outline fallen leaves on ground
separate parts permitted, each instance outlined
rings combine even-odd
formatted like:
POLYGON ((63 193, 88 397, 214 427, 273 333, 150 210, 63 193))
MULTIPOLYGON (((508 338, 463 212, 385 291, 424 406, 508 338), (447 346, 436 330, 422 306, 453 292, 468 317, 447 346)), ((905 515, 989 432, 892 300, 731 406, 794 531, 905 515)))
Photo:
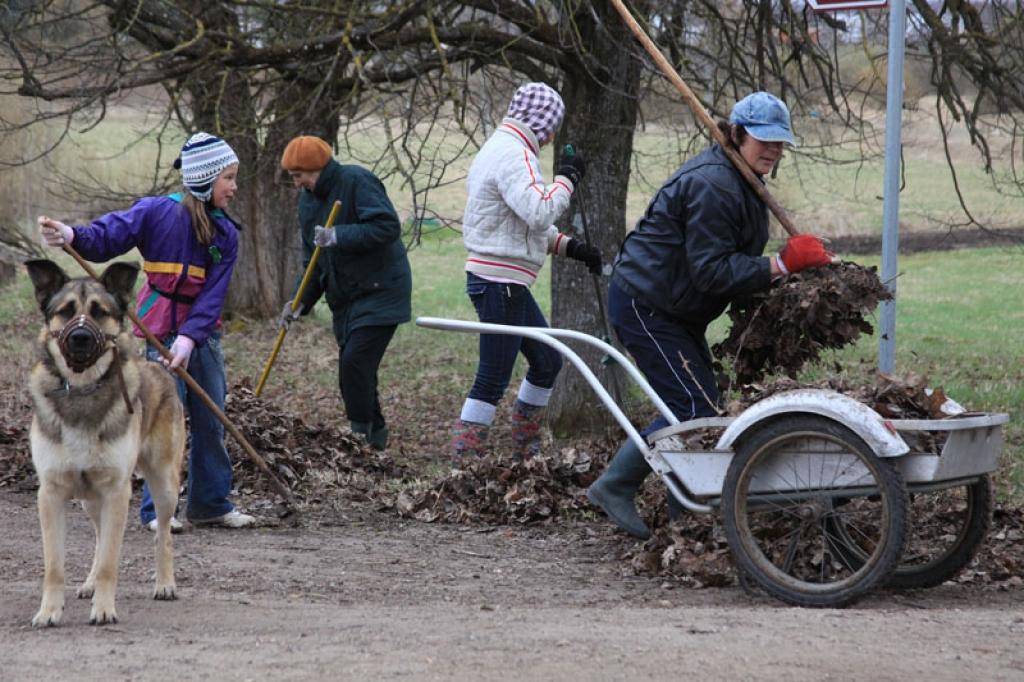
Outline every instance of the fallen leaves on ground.
MULTIPOLYGON (((309 424, 295 414, 279 409, 255 396, 249 382, 245 380, 233 386, 226 404, 226 414, 279 479, 299 499, 308 503, 320 500, 327 494, 343 494, 348 501, 376 503, 390 480, 404 477, 404 472, 387 453, 376 451, 368 447, 363 439, 346 428, 321 424, 309 424)), ((234 483, 241 493, 249 495, 269 495, 279 502, 262 471, 249 457, 235 440, 227 440, 234 465, 234 483)))
POLYGON ((551 521, 590 508, 585 498, 585 490, 604 467, 604 456, 587 449, 571 447, 536 456, 527 460, 517 460, 497 453, 465 461, 460 468, 453 469, 434 482, 416 482, 399 493, 390 507, 404 516, 427 522, 526 524, 551 521))

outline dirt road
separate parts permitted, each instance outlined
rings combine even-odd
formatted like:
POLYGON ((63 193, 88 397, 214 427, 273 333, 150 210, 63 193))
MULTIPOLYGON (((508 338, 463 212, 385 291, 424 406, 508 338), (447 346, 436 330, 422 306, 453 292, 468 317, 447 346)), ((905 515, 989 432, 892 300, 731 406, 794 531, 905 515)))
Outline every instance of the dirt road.
POLYGON ((4 531, 0 537, 0 679, 7 681, 68 679, 72 680, 543 679, 727 679, 1024 680, 1024 614, 1020 591, 1000 592, 951 585, 917 593, 884 592, 848 610, 801 610, 745 594, 738 588, 687 590, 657 580, 622 575, 623 563, 615 558, 629 543, 605 525, 584 523, 538 528, 455 527, 419 524, 358 510, 313 528, 270 527, 248 532, 205 529, 176 536, 178 602, 151 601, 152 536, 133 525, 126 534, 118 602, 119 624, 105 627, 88 626, 88 603, 74 598, 74 587, 85 575, 92 552, 91 530, 80 508, 70 509, 68 537, 68 601, 62 627, 38 631, 28 625, 37 607, 42 561, 33 495, 0 492, 4 531))

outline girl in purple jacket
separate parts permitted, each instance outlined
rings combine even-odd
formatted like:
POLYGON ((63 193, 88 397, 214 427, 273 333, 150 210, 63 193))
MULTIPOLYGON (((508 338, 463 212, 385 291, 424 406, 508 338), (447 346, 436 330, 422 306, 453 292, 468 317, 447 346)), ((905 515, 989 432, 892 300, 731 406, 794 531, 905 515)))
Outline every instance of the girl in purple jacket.
MULTIPOLYGON (((170 349, 173 360, 164 361, 158 350, 147 346, 146 357, 174 368, 184 367, 222 411, 226 395, 226 378, 220 342, 220 315, 238 251, 237 226, 224 211, 237 191, 238 157, 222 139, 200 132, 188 139, 174 165, 182 172, 184 191, 166 196, 142 198, 127 210, 110 213, 85 226, 71 227, 45 216, 38 219, 41 236, 47 245, 57 247, 70 243, 85 259, 102 262, 137 248, 142 255, 145 280, 137 295, 137 315, 150 331, 170 349)), ((191 437, 188 471, 187 516, 192 523, 239 528, 252 525, 256 519, 235 509, 228 497, 232 487, 232 467, 224 442, 224 426, 180 378, 177 387, 189 418, 191 437)), ((141 521, 150 531, 156 528, 155 510, 146 486, 140 512, 141 521)), ((172 518, 172 531, 180 532, 182 523, 172 518)))

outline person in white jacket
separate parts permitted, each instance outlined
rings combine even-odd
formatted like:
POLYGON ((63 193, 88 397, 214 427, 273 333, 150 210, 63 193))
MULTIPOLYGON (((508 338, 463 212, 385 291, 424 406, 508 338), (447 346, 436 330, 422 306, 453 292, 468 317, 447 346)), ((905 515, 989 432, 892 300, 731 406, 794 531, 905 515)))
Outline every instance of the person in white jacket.
MULTIPOLYGON (((468 197, 463 220, 463 239, 468 253, 466 261, 467 292, 482 322, 547 328, 548 324, 529 290, 549 253, 583 261, 592 272, 601 273, 601 254, 596 248, 561 234, 552 222, 567 209, 573 192, 586 171, 581 155, 563 157, 551 184, 544 182, 538 157, 539 149, 552 141, 565 113, 560 95, 545 83, 527 83, 516 90, 502 123, 477 153, 468 174, 468 197)), ((469 457, 483 455, 496 407, 509 384, 517 355, 522 352, 530 366, 519 389, 512 419, 512 434, 516 457, 531 458, 540 448, 540 421, 562 363, 560 353, 541 343, 523 337, 481 334, 476 380, 454 425, 452 439, 452 464, 459 467, 469 457)))

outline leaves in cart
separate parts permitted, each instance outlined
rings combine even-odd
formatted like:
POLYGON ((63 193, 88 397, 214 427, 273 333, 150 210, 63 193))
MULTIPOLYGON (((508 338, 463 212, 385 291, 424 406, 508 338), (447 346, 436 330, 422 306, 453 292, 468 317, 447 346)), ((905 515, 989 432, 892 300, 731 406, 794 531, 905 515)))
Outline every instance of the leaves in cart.
POLYGON ((733 302, 728 313, 732 326, 727 338, 713 347, 720 373, 728 375, 726 383, 738 388, 761 381, 768 375, 779 373, 795 377, 808 365, 820 359, 822 351, 842 348, 856 341, 861 335, 874 333, 869 319, 881 301, 893 298, 879 279, 876 268, 849 262, 842 262, 820 268, 808 269, 779 280, 770 288, 733 302))

